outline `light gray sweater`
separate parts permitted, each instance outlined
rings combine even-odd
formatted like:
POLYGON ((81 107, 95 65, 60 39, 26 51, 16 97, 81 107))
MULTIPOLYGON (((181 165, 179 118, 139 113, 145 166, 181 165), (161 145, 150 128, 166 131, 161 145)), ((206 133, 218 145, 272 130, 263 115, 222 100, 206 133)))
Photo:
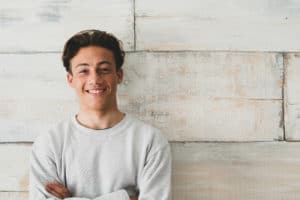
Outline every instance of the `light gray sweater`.
POLYGON ((37 137, 32 148, 30 159, 29 200, 34 200, 57 199, 45 190, 45 183, 50 182, 57 181, 66 186, 73 196, 65 199, 80 200, 85 200, 89 199, 100 200, 129 200, 127 187, 134 186, 139 190, 139 200, 171 200, 171 156, 169 143, 159 130, 138 120, 127 114, 122 121, 111 128, 102 130, 95 130, 84 127, 77 122, 75 116, 69 120, 63 121, 48 132, 37 137))

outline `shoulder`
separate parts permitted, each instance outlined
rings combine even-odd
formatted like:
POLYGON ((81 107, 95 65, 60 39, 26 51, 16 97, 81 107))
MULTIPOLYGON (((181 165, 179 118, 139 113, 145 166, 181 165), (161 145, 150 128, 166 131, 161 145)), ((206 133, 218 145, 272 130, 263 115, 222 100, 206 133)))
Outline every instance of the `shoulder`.
POLYGON ((164 148, 169 146, 168 140, 165 135, 161 132, 161 130, 154 126, 148 123, 134 117, 130 116, 130 119, 133 127, 135 127, 135 138, 142 142, 142 146, 143 144, 147 148, 147 152, 150 154, 154 153, 164 148))
POLYGON ((157 128, 151 124, 141 120, 137 118, 130 115, 129 116, 130 126, 134 128, 134 129, 138 129, 140 132, 140 134, 152 136, 152 137, 157 136, 164 136, 161 133, 160 129, 157 128))
POLYGON ((62 144, 65 137, 65 133, 67 129, 70 129, 70 120, 68 119, 69 120, 64 120, 54 125, 49 129, 43 133, 40 133, 35 139, 32 148, 34 151, 38 151, 42 153, 48 154, 51 153, 55 153, 56 150, 59 150, 62 144))

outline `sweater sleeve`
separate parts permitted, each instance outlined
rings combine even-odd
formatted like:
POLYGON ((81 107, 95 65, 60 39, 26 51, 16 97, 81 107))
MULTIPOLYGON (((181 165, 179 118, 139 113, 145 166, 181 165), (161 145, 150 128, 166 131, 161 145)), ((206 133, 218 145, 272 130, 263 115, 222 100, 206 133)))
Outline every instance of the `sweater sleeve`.
POLYGON ((127 193, 124 189, 120 189, 122 190, 118 190, 118 191, 103 195, 93 199, 94 200, 130 200, 130 199, 127 193))
POLYGON ((57 174, 57 170, 56 165, 53 159, 49 154, 49 151, 47 150, 47 146, 43 140, 39 138, 33 145, 32 148, 30 157, 29 176, 29 200, 43 200, 47 199, 52 200, 57 200, 57 198, 46 191, 45 187, 46 183, 50 182, 54 182, 54 181, 62 183, 57 174))
POLYGON ((128 195, 126 191, 122 189, 123 190, 119 190, 115 192, 110 193, 97 197, 93 199, 83 198, 79 197, 75 197, 65 198, 65 200, 130 200, 128 195))
MULTIPOLYGON (((59 200, 57 197, 47 192, 45 188, 46 183, 50 182, 54 182, 64 183, 60 179, 57 173, 57 166, 54 160, 53 155, 49 149, 47 149, 48 145, 45 144, 45 140, 38 139, 34 144, 32 148, 30 157, 29 186, 29 200, 59 200)), ((122 189, 117 191, 100 196, 93 199, 94 200, 130 200, 126 190, 122 189)), ((89 198, 79 197, 64 198, 70 200, 90 200, 89 198)))
POLYGON ((171 200, 171 158, 170 145, 167 143, 165 146, 150 156, 147 160, 145 165, 143 169, 141 180, 139 184, 140 194, 138 200, 150 200, 154 199, 167 200, 171 200))

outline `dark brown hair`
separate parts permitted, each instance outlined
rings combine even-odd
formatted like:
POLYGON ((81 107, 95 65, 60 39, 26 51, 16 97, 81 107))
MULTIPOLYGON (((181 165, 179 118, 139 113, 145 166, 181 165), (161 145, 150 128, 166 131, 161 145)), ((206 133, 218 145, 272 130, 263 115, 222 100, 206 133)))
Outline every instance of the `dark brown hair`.
POLYGON ((63 51, 62 58, 63 64, 67 72, 72 73, 70 64, 70 60, 77 54, 80 49, 80 48, 90 46, 97 46, 105 48, 111 50, 113 53, 116 65, 116 70, 122 69, 121 68, 124 62, 125 53, 123 50, 122 46, 122 42, 116 38, 113 34, 98 30, 90 29, 92 30, 84 30, 79 32, 71 37, 65 44, 63 51))

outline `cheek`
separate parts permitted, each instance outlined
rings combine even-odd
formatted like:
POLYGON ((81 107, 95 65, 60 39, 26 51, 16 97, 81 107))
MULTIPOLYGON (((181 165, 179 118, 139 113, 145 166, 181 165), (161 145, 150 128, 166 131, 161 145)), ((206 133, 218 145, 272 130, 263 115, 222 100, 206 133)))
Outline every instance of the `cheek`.
POLYGON ((111 87, 115 89, 117 88, 118 84, 118 80, 113 80, 111 83, 111 87))
POLYGON ((74 81, 74 89, 75 87, 78 91, 79 90, 84 87, 84 82, 82 80, 78 79, 77 79, 75 83, 74 81))

